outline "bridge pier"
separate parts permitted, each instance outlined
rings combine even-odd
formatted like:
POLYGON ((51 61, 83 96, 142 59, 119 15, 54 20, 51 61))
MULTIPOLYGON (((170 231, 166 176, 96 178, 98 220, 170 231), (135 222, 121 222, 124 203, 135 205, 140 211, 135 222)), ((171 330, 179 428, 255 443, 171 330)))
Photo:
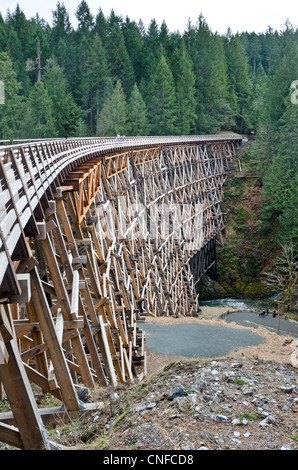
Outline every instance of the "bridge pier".
POLYGON ((54 396, 70 411, 82 409, 77 392, 83 386, 92 389, 97 386, 112 387, 142 379, 146 373, 145 337, 137 321, 147 316, 174 316, 197 315, 199 308, 195 285, 198 280, 215 261, 216 240, 225 226, 221 206, 225 177, 241 137, 196 136, 163 138, 128 139, 120 144, 110 139, 73 139, 25 144, 0 148, 2 185, 0 192, 0 292, 1 312, 11 311, 11 337, 4 334, 6 330, 0 325, 0 377, 20 431, 0 426, 0 439, 22 448, 49 448, 36 405, 32 401, 31 384, 54 396), (25 404, 23 410, 19 408, 14 397, 17 377, 21 380, 19 401, 25 404), (23 436, 30 421, 36 432, 28 441, 23 436), (9 365, 14 357, 20 371, 9 365))

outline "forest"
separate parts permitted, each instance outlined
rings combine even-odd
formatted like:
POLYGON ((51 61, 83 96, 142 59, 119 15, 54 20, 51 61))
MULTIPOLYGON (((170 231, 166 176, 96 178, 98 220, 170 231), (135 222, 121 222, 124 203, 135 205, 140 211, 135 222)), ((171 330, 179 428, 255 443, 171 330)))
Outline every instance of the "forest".
POLYGON ((73 27, 63 2, 58 2, 54 11, 51 25, 37 15, 33 18, 27 18, 18 5, 14 12, 8 11, 5 18, 0 14, 0 81, 4 84, 5 102, 0 105, 0 139, 5 140, 83 136, 212 134, 217 132, 232 131, 242 134, 256 133, 258 139, 251 155, 260 183, 264 188, 265 199, 262 224, 269 223, 273 218, 279 222, 278 238, 281 243, 297 243, 298 233, 297 225, 298 99, 298 31, 287 18, 281 31, 274 31, 269 25, 266 33, 244 32, 233 34, 229 28, 224 36, 213 32, 201 13, 195 25, 188 21, 183 34, 169 31, 165 20, 160 27, 153 18, 146 29, 141 20, 137 23, 116 14, 113 9, 106 18, 101 9, 93 16, 86 1, 82 0, 76 9, 77 28, 73 27))

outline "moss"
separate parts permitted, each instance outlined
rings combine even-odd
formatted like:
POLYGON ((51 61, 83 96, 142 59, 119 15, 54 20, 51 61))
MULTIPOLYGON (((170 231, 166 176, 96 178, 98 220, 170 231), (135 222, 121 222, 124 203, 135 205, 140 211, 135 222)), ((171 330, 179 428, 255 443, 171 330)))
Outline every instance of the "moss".
POLYGON ((257 281, 253 281, 249 283, 245 287, 244 291, 244 295, 247 297, 254 298, 264 297, 270 294, 267 289, 261 282, 257 281))

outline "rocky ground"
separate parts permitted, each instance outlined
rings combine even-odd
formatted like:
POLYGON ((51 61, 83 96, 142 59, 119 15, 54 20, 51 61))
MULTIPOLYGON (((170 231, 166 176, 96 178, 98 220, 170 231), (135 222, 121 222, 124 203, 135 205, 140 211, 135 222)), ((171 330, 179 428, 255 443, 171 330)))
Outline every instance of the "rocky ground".
MULTIPOLYGON (((174 451, 199 450, 298 450, 298 382, 297 369, 291 362, 290 357, 293 352, 294 339, 289 337, 281 337, 258 328, 258 334, 263 334, 266 340, 257 350, 251 349, 237 351, 226 357, 209 359, 201 358, 190 360, 183 358, 162 357, 159 362, 156 355, 149 355, 149 375, 141 383, 118 387, 114 390, 101 390, 91 397, 92 401, 98 401, 98 409, 82 416, 78 422, 74 421, 68 426, 62 426, 58 423, 51 429, 51 439, 70 448, 106 450, 170 450, 174 451)), ((205 311, 200 321, 218 322, 218 312, 205 311)))

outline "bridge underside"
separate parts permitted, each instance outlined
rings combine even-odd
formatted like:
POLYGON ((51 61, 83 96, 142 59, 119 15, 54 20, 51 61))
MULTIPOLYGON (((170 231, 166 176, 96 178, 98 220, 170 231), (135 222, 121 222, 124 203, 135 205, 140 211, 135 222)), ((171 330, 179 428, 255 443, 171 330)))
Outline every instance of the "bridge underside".
POLYGON ((108 152, 101 151, 91 142, 28 145, 8 149, 3 153, 0 165, 2 186, 0 216, 0 283, 0 400, 2 383, 11 406, 17 428, 0 423, 0 440, 26 449, 50 447, 33 396, 31 383, 62 401, 68 411, 77 410, 81 407, 77 392, 79 387, 112 386, 141 379, 146 373, 146 355, 144 349, 144 335, 137 322, 145 316, 189 316, 198 314, 199 308, 195 284, 214 262, 216 240, 220 240, 224 222, 221 206, 225 178, 239 141, 223 139, 214 141, 171 143, 133 148, 128 146, 108 152))

